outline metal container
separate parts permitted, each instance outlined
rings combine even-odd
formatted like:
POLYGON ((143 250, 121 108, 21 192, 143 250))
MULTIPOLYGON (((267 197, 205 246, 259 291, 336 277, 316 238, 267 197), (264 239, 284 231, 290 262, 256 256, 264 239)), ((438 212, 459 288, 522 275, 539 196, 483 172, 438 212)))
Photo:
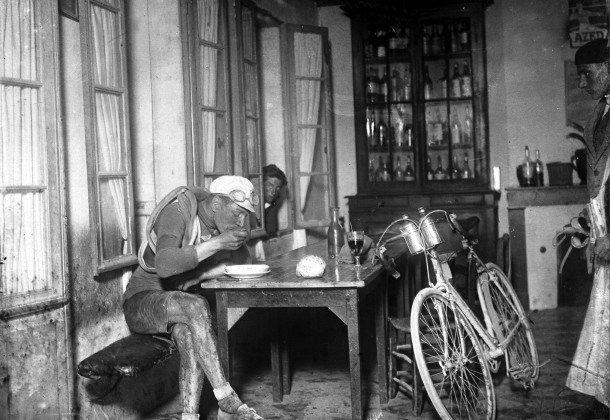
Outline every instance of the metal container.
POLYGON ((426 245, 426 249, 430 249, 444 242, 442 237, 436 227, 435 223, 431 217, 426 217, 421 221, 420 225, 421 235, 426 245))
POLYGON ((406 220, 399 230, 404 238, 408 248, 411 254, 414 255, 418 254, 424 251, 424 245, 421 237, 419 231, 417 224, 410 220, 406 220))

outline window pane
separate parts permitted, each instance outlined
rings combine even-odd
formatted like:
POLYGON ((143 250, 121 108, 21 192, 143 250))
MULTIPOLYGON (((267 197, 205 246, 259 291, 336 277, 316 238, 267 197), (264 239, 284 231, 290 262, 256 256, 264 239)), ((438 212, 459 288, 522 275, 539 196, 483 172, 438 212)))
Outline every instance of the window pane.
POLYGON ((126 159, 123 141, 123 134, 121 117, 122 113, 121 98, 118 96, 98 92, 95 96, 96 100, 97 137, 98 167, 99 172, 109 173, 126 172, 126 159))
POLYGON ((202 46, 200 48, 201 60, 200 58, 201 67, 199 76, 201 89, 200 88, 201 102, 203 106, 226 109, 225 98, 226 83, 224 69, 225 68, 224 55, 222 51, 214 47, 202 46))
POLYGON ((94 73, 94 83, 98 85, 117 87, 123 87, 122 73, 121 44, 124 40, 118 29, 118 15, 108 10, 91 5, 93 55, 92 57, 94 73))
POLYGON ((254 61, 256 57, 255 56, 255 43, 256 39, 255 28, 255 19, 253 11, 247 8, 243 8, 242 11, 243 50, 244 59, 254 61))
POLYGON ((51 275, 48 264, 49 262, 46 219, 47 209, 46 202, 47 198, 46 193, 40 192, 28 193, 0 194, 0 248, 3 265, 0 271, 0 292, 3 296, 43 290, 51 288, 51 275))
POLYGON ((248 169, 248 173, 254 173, 259 172, 260 168, 259 156, 258 149, 259 151, 258 144, 259 144, 257 120, 247 119, 246 124, 247 151, 248 169))
POLYGON ((322 38, 320 34, 308 33, 294 33, 295 77, 320 77, 322 66, 322 38))
POLYGON ((2 146, 0 150, 0 186, 39 185, 46 185, 45 174, 46 167, 45 144, 45 131, 40 128, 44 126, 44 119, 39 113, 39 92, 37 88, 26 88, 11 86, 0 86, 0 142, 2 146))
POLYGON ((319 120, 321 81, 303 80, 297 80, 296 82, 297 112, 298 124, 319 124, 319 120))
POLYGON ((326 172, 328 169, 328 162, 327 153, 324 146, 325 144, 321 129, 309 128, 300 128, 298 131, 298 135, 299 171, 304 173, 317 172, 326 172))
POLYGON ((223 113, 215 112, 203 111, 201 116, 202 120, 202 137, 200 141, 203 146, 201 159, 203 163, 203 168, 204 172, 209 173, 230 174, 229 145, 227 139, 227 130, 225 118, 223 113))
POLYGON ((299 207, 301 211, 296 217, 301 221, 329 219, 329 208, 330 206, 328 194, 329 188, 329 182, 328 175, 317 175, 315 176, 302 176, 300 179, 300 192, 299 207))
POLYGON ((131 235, 130 229, 131 223, 128 217, 127 190, 124 179, 118 179, 102 179, 99 184, 101 228, 102 236, 102 257, 104 261, 122 255, 127 255, 133 252, 129 239, 131 235))
POLYGON ((245 84, 246 112, 247 116, 258 117, 258 98, 257 71, 257 67, 253 65, 246 63, 244 67, 245 73, 245 84))
POLYGON ((220 28, 219 22, 222 22, 221 15, 221 5, 219 0, 199 0, 198 3, 199 31, 199 36, 201 39, 209 42, 222 44, 222 36, 219 36, 220 28))
POLYGON ((0 30, 1 34, 0 48, 3 58, 0 62, 0 77, 5 77, 26 80, 37 80, 36 33, 36 24, 34 12, 35 8, 32 0, 2 0, 0 4, 0 30))

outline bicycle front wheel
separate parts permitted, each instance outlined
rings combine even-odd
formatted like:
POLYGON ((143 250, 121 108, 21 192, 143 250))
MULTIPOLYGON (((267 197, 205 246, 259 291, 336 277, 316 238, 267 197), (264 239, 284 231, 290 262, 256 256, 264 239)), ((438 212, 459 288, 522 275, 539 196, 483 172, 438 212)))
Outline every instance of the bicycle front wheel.
POLYGON ((469 321, 460 309, 447 299, 444 293, 436 289, 429 288, 422 291, 415 297, 411 314, 411 329, 414 354, 420 374, 428 395, 436 410, 443 419, 485 419, 490 420, 495 418, 495 397, 491 375, 479 341, 469 321))
POLYGON ((525 389, 533 388, 539 375, 538 355, 529 320, 514 290, 506 276, 498 266, 492 263, 486 263, 487 271, 480 274, 477 284, 480 299, 484 314, 485 321, 500 342, 504 340, 512 333, 512 338, 506 347, 505 354, 507 373, 511 378, 522 383, 525 389))

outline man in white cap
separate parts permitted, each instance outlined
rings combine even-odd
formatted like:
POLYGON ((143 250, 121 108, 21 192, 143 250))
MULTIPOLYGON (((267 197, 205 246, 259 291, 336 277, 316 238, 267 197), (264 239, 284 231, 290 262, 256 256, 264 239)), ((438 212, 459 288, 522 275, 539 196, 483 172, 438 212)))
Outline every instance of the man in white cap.
POLYGON ((153 212, 149 224, 152 228, 147 234, 148 241, 141 247, 139 255, 140 266, 135 270, 126 288, 123 307, 127 324, 133 332, 146 334, 171 333, 180 354, 180 389, 183 408, 180 418, 184 420, 199 419, 199 402, 205 375, 210 382, 219 407, 218 419, 256 420, 261 418, 256 412, 241 401, 226 379, 219 359, 216 338, 212 325, 212 315, 207 300, 199 294, 186 292, 188 288, 204 280, 222 276, 227 265, 247 263, 252 262, 245 243, 249 235, 246 224, 259 201, 258 195, 250 181, 240 176, 221 176, 211 183, 209 192, 200 188, 182 188, 174 190, 153 212))

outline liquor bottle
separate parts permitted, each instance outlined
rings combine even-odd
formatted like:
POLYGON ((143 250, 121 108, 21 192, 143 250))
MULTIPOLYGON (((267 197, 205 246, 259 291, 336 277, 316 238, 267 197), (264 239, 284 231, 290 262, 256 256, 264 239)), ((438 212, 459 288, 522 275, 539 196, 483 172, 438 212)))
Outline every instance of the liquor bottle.
POLYGON ((441 37, 438 30, 438 25, 432 25, 432 34, 430 38, 430 51, 432 55, 440 55, 442 51, 441 50, 441 37))
POLYGON ((446 65, 444 70, 443 75, 440 80, 440 97, 442 98, 446 98, 447 96, 447 88, 449 76, 448 75, 448 69, 446 65))
POLYGON ((376 41, 376 56, 379 58, 385 58, 387 50, 386 51, 387 37, 386 33, 384 30, 380 30, 377 32, 376 41))
POLYGON ((433 128, 434 136, 434 144, 439 145, 443 143, 444 132, 443 134, 443 122, 440 111, 440 108, 437 108, 436 113, 436 115, 433 128))
POLYGON ((428 146, 431 146, 435 144, 434 137, 434 120, 431 113, 431 109, 426 112, 426 139, 428 146))
POLYGON ((390 79, 390 101, 399 101, 403 100, 404 89, 403 88, 403 81, 397 68, 392 69, 392 75, 390 79))
POLYGON ((462 179, 468 179, 473 178, 473 173, 469 165, 469 158, 467 153, 464 153, 464 157, 463 164, 462 173, 461 175, 462 179))
POLYGON ((462 75, 460 77, 461 95, 465 97, 473 96, 472 95, 471 77, 470 72, 469 65, 467 60, 464 60, 463 69, 462 75))
POLYGON ((388 78, 387 73, 384 68, 384 72, 383 76, 378 80, 380 80, 379 85, 379 101, 382 102, 387 102, 388 100, 388 78))
POLYGON ((378 146, 382 149, 387 147, 389 143, 388 142, 389 138, 388 137, 388 128, 386 124, 385 119, 383 112, 382 113, 378 122, 378 146))
POLYGON ((434 173, 434 179, 437 180, 442 180, 446 179, 446 173, 442 165, 442 159, 440 155, 437 158, 437 168, 434 173))
POLYGON ((431 51, 430 50, 430 43, 431 41, 429 33, 428 35, 428 30, 427 26, 423 26, 422 31, 423 29, 422 42, 422 51, 424 55, 429 55, 431 51))
POLYGON ((376 170, 376 180, 377 182, 381 182, 383 181, 382 176, 382 172, 384 165, 383 159, 380 155, 378 158, 378 164, 376 170))
POLYGON ((451 171, 451 178, 455 180, 456 179, 460 179, 462 174, 462 170, 459 167, 458 160, 458 156, 454 153, 451 171))
POLYGON ((432 165, 430 156, 428 154, 427 159, 427 180, 430 181, 434 179, 434 172, 432 168, 432 165))
POLYGON ((402 55, 406 55, 408 54, 409 44, 409 33, 408 28, 401 28, 399 31, 398 35, 399 39, 399 54, 402 55))
POLYGON ((407 65, 404 70, 404 74, 403 81, 404 87, 403 100, 406 101, 410 101, 412 97, 412 92, 411 87, 412 85, 411 80, 411 76, 410 67, 407 65))
POLYGON ((394 57, 398 55, 399 47, 399 40, 396 28, 390 27, 389 31, 388 40, 388 52, 390 57, 394 57))
POLYGON ((410 124, 405 124, 404 133, 404 139, 403 146, 408 150, 412 150, 413 146, 413 134, 412 125, 410 124))
POLYGON ((525 154, 522 166, 523 186, 528 187, 535 186, 534 165, 530 158, 529 147, 525 145, 525 154))
POLYGON ((427 100, 432 98, 433 87, 433 83, 429 75, 429 70, 427 64, 424 69, 424 98, 427 100))
POLYGON ((382 159, 380 155, 380 162, 382 166, 381 173, 381 181, 384 182, 389 182, 391 179, 390 173, 391 174, 389 159, 385 162, 382 159))
POLYGON ((450 96, 455 98, 461 96, 460 76, 459 71, 459 66, 457 62, 455 62, 453 68, 453 74, 451 80, 451 85, 450 96))
POLYGON ((394 180, 397 181, 403 181, 404 179, 405 173, 403 169, 401 164, 401 160, 400 156, 397 156, 396 161, 396 167, 394 171, 394 180))
POLYGON ((375 71, 373 67, 369 67, 367 72, 366 85, 366 99, 368 103, 376 102, 379 92, 379 86, 377 78, 375 71))
POLYGON ((450 129, 451 136, 451 140, 452 144, 456 145, 461 143, 461 136, 462 132, 461 125, 459 121, 457 113, 457 109, 454 107, 452 110, 450 129))
POLYGON ((377 136, 377 129, 376 112, 370 109, 367 116, 367 124, 366 128, 367 134, 367 140, 370 148, 374 148, 378 145, 377 136))
POLYGON ((467 23, 463 23, 460 25, 459 32, 459 38, 460 50, 463 51, 468 51, 470 48, 470 36, 469 32, 468 25, 467 23))
POLYGON ((374 159, 369 159, 368 174, 368 176, 369 182, 373 183, 376 182, 376 170, 374 164, 374 159))
POLYGON ((410 182, 415 181, 415 174, 412 165, 410 156, 407 156, 407 161, 406 168, 404 174, 404 180, 410 182))
POLYGON ((330 223, 328 229, 328 249, 329 259, 333 260, 337 258, 342 247, 344 243, 344 232, 339 221, 339 207, 330 207, 330 223))
POLYGON ((544 175, 543 164, 540 158, 540 152, 537 148, 535 151, 535 175, 536 185, 539 186, 544 186, 544 175))
POLYGON ((451 52, 454 53, 459 51, 459 43, 458 34, 457 29, 458 31, 458 26, 457 24, 453 24, 452 26, 451 24, 450 41, 451 47, 451 52))
POLYGON ((365 59, 372 59, 375 55, 375 32, 371 30, 369 30, 367 40, 366 40, 364 49, 365 59))
POLYGON ((472 144, 473 134, 473 124, 469 105, 467 105, 465 109, 465 114, 463 127, 462 142, 465 144, 472 144))

